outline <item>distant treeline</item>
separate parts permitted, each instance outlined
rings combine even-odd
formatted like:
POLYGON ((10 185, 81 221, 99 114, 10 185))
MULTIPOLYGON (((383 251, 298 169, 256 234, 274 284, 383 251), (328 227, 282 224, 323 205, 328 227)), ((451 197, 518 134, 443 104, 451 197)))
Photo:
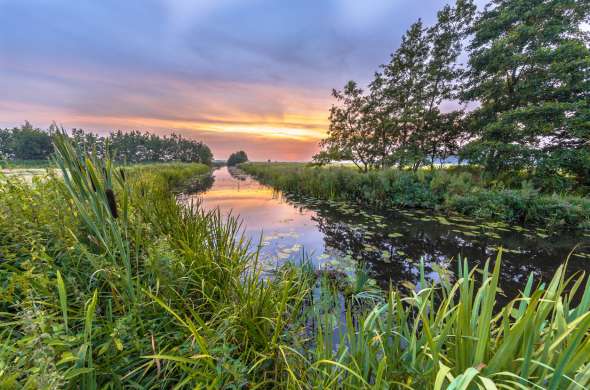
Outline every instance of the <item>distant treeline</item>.
POLYGON ((428 26, 418 19, 402 37, 399 48, 392 53, 389 62, 383 64, 365 90, 352 80, 341 90, 332 91, 337 102, 331 109, 328 137, 322 141, 322 151, 314 158, 319 162, 351 160, 363 171, 390 166, 416 169, 455 155, 483 167, 487 176, 498 178, 509 176, 514 172, 528 172, 546 187, 561 190, 565 181, 590 186, 590 35, 582 26, 590 20, 590 2, 586 0, 493 0, 479 14, 472 0, 458 0, 439 11, 436 23, 428 26), (454 110, 441 110, 444 103, 455 101, 454 110), (468 64, 461 64, 462 52, 468 53, 468 64))
MULTIPOLYGON (((187 139, 175 134, 168 136, 160 136, 146 132, 142 133, 137 131, 127 132, 117 131, 104 136, 78 129, 74 129, 69 133, 72 140, 82 150, 94 151, 100 156, 104 156, 108 150, 117 161, 123 161, 131 163, 179 161, 186 162, 198 162, 210 165, 213 157, 209 147, 201 142, 187 139)), ((47 160, 53 152, 52 134, 61 130, 52 125, 48 130, 42 130, 34 127, 27 121, 23 126, 10 129, 0 129, 0 159, 9 160, 47 160)))

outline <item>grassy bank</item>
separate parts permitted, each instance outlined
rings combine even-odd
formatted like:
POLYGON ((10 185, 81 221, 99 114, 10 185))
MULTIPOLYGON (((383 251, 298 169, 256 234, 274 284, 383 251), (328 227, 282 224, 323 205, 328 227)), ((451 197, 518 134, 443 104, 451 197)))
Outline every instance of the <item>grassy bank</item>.
POLYGON ((45 168, 50 167, 54 164, 49 160, 4 160, 0 159, 0 169, 26 169, 45 168))
POLYGON ((395 290, 383 294, 366 289, 363 274, 346 284, 344 295, 334 289, 330 279, 306 266, 285 265, 269 280, 261 279, 254 254, 247 251, 236 219, 222 219, 218 213, 180 207, 170 190, 203 172, 203 166, 164 166, 121 170, 107 161, 80 158, 64 139, 57 138, 58 161, 64 177, 38 181, 32 186, 14 178, 0 180, 0 389, 74 388, 91 389, 146 388, 159 389, 182 388, 488 388, 582 388, 590 383, 590 369, 587 356, 590 349, 590 284, 583 275, 567 280, 561 268, 551 283, 537 286, 532 279, 524 286, 521 298, 494 312, 501 261, 478 272, 462 264, 455 283, 444 277, 437 287, 421 283, 422 288, 405 297, 395 290), (574 302, 575 289, 582 299, 574 302))
POLYGON ((531 187, 529 182, 524 181, 520 189, 504 189, 499 185, 482 185, 474 174, 465 168, 453 169, 426 170, 415 172, 390 169, 362 173, 347 167, 315 167, 300 163, 249 163, 241 165, 242 169, 268 184, 279 189, 325 199, 347 200, 377 207, 409 207, 424 208, 458 212, 469 216, 521 224, 537 224, 546 226, 570 228, 590 228, 590 199, 586 197, 540 193, 531 187))

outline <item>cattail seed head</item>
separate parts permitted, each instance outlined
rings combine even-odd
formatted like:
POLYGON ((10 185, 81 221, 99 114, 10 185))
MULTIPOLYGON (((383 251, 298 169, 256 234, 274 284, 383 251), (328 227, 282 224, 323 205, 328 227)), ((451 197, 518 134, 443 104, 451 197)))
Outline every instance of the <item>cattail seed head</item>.
POLYGON ((108 204, 112 217, 116 219, 118 216, 117 206, 116 201, 115 195, 112 189, 109 188, 105 190, 105 196, 106 194, 108 204))
POLYGON ((92 177, 93 176, 89 176, 89 177, 93 191, 96 192, 96 186, 94 181, 92 177))

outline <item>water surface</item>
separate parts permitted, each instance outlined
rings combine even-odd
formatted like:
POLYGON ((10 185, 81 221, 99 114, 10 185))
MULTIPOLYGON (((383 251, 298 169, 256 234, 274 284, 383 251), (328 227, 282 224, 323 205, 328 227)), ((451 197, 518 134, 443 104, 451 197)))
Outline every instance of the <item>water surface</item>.
POLYGON ((316 267, 334 269, 352 274, 360 264, 364 264, 379 285, 386 288, 390 283, 400 286, 409 286, 408 282, 416 285, 419 275, 419 261, 423 259, 427 276, 436 281, 439 272, 447 272, 452 275, 457 266, 457 258, 466 258, 470 264, 481 263, 490 257, 494 259, 501 244, 504 248, 501 286, 509 297, 521 290, 531 272, 537 280, 548 280, 572 251, 568 266, 569 271, 590 270, 590 232, 555 233, 542 228, 526 228, 495 222, 478 221, 457 215, 445 215, 419 210, 367 210, 348 203, 325 201, 283 193, 261 184, 241 171, 224 167, 215 171, 212 186, 201 193, 190 196, 200 198, 205 209, 219 208, 223 214, 239 215, 243 222, 244 233, 252 240, 254 249, 260 243, 260 259, 268 271, 287 261, 301 261, 302 257, 311 260, 316 267))

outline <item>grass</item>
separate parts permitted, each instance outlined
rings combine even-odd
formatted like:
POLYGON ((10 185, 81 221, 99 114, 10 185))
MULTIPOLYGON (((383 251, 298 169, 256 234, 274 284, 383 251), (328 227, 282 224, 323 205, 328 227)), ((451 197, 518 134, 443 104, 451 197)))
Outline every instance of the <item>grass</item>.
POLYGON ((32 169, 45 168, 53 166, 52 161, 48 160, 4 160, 0 159, 0 169, 32 169))
POLYGON ((539 193, 529 181, 522 181, 518 189, 503 188, 502 183, 483 183, 472 168, 463 166, 450 169, 422 170, 415 172, 393 169, 379 170, 362 173, 356 170, 338 166, 326 167, 311 166, 303 163, 248 163, 240 165, 242 169, 255 176, 260 180, 278 189, 325 199, 351 201, 374 207, 400 207, 433 209, 444 212, 456 212, 476 218, 500 220, 508 223, 540 225, 558 228, 581 229, 590 229, 590 199, 584 196, 539 193))
POLYGON ((186 208, 178 204, 171 190, 207 169, 198 165, 157 166, 148 169, 118 166, 75 151, 65 138, 56 137, 57 162, 63 176, 35 180, 32 186, 17 178, 0 178, 0 388, 14 389, 61 388, 106 389, 133 388, 161 389, 182 388, 437 388, 468 389, 521 388, 576 389, 590 386, 590 284, 584 274, 566 278, 563 265, 548 284, 537 284, 531 277, 520 296, 504 307, 497 307, 500 255, 482 269, 468 269, 466 262, 459 262, 456 280, 444 274, 439 285, 428 285, 423 278, 419 288, 406 296, 395 290, 379 293, 364 288, 362 273, 343 296, 329 278, 319 277, 309 264, 283 266, 270 278, 262 279, 256 253, 249 252, 237 218, 223 219, 217 211, 205 212, 196 205, 186 208))

